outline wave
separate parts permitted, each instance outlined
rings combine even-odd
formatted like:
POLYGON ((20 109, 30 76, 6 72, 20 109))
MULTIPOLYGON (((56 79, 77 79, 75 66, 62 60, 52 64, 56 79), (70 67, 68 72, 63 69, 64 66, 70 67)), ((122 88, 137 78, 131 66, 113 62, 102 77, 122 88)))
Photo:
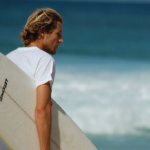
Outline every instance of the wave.
POLYGON ((149 63, 133 62, 122 61, 116 60, 95 60, 91 60, 94 63, 88 63, 90 59, 82 58, 83 59, 75 58, 68 58, 64 57, 64 61, 60 60, 60 62, 64 62, 60 65, 58 60, 57 68, 57 72, 53 92, 53 97, 60 105, 71 117, 79 126, 85 133, 98 134, 106 134, 110 135, 117 134, 121 135, 132 134, 146 134, 146 130, 150 130, 149 122, 150 108, 149 110, 150 100, 150 95, 149 91, 150 87, 150 76, 149 63), (71 63, 70 59, 73 62, 76 60, 80 63, 71 63))

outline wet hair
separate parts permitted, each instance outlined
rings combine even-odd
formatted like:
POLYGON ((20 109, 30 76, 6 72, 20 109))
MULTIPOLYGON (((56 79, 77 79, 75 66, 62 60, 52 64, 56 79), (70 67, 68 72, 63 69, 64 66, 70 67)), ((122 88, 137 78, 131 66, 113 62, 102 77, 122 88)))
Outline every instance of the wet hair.
POLYGON ((34 12, 30 15, 24 28, 21 33, 21 38, 20 36, 21 41, 25 44, 25 46, 29 45, 31 42, 35 41, 40 38, 40 32, 42 31, 48 33, 52 33, 54 29, 58 28, 57 27, 57 23, 58 21, 62 23, 63 21, 62 17, 54 10, 49 8, 45 8, 43 9, 39 9, 34 12))

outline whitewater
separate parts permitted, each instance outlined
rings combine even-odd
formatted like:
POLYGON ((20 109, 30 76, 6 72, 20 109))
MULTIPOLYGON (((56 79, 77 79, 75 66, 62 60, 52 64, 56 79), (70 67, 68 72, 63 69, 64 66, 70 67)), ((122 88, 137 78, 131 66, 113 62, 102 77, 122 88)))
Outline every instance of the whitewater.
POLYGON ((150 67, 150 62, 144 61, 130 61, 115 59, 99 59, 87 57, 84 58, 67 56, 61 57, 56 56, 57 68, 55 81, 53 89, 53 97, 79 126, 85 133, 95 134, 118 135, 127 135, 148 134, 147 131, 150 131, 150 120, 149 122, 150 111, 149 107, 150 103, 150 72, 149 65, 150 67))

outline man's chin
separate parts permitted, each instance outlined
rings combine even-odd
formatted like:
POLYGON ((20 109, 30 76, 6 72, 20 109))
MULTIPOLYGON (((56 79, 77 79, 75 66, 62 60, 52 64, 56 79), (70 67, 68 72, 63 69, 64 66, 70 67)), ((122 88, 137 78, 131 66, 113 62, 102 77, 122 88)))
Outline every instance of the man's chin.
POLYGON ((49 52, 49 54, 54 55, 58 52, 54 51, 53 52, 49 52))

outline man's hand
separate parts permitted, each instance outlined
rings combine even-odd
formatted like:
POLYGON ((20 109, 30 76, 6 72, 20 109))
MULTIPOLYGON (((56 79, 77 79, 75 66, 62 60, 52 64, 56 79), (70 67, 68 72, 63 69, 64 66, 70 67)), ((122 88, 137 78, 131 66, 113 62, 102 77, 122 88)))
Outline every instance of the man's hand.
POLYGON ((40 146, 40 150, 50 150, 50 139, 51 123, 51 88, 49 82, 46 83, 37 87, 37 102, 35 110, 35 115, 37 131, 38 133, 40 146))

